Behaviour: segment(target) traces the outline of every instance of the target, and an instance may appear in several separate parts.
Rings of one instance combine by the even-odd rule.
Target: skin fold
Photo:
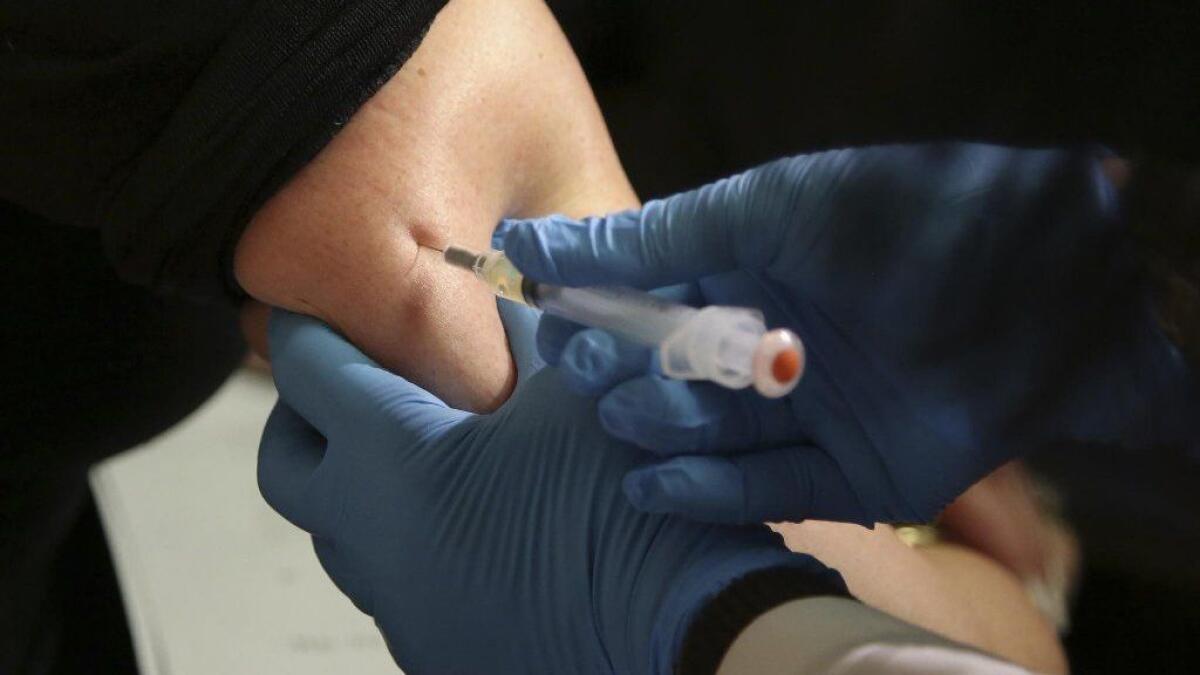
[[[577,217],[635,207],[639,202],[623,172],[588,83],[548,8],[533,0],[452,0],[437,18],[420,47],[393,78],[361,108],[322,152],[262,207],[249,224],[235,251],[235,275],[256,302],[247,303],[242,322],[249,340],[264,354],[267,305],[313,315],[334,327],[375,360],[462,409],[485,412],[495,409],[512,392],[515,371],[491,294],[467,273],[447,267],[427,246],[460,245],[483,249],[499,219],[560,213]],[[885,525],[870,531],[856,526],[813,522],[778,526],[791,548],[811,553],[842,572],[857,597],[900,618],[1045,672],[1063,672],[1066,666],[1055,633],[1027,600],[1014,577],[993,561],[958,547],[908,548]]]
[[[246,292],[263,303],[313,315],[330,324],[383,365],[440,394],[452,406],[480,412],[492,410],[508,397],[515,377],[494,302],[488,291],[468,274],[445,266],[424,244],[441,247],[451,243],[479,249],[489,245],[491,232],[500,218],[558,212],[579,216],[637,206],[637,199],[622,170],[585,77],[549,11],[539,2],[513,0],[497,12],[495,2],[455,0],[438,16],[420,47],[399,72],[359,111],[324,150],[256,214],[235,250],[235,274]],[[261,344],[262,310],[251,309],[246,324],[256,330],[251,341]]]

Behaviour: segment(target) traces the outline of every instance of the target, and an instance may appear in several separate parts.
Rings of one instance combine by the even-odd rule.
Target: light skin
[[[452,0],[437,18],[418,50],[321,153],[257,212],[235,251],[235,273],[241,286],[259,302],[247,305],[244,324],[251,342],[261,345],[266,305],[314,315],[334,327],[381,364],[433,392],[455,407],[480,412],[494,410],[511,393],[515,372],[492,296],[468,274],[446,267],[426,246],[442,247],[449,243],[484,249],[499,219],[557,213],[580,216],[635,207],[639,202],[623,172],[586,79],[548,9],[535,0],[506,0],[500,12],[494,0]],[[840,569],[859,598],[900,618],[1046,672],[1063,671],[1062,653],[1051,629],[1034,611],[1011,576],[992,562],[959,549],[915,550],[905,546],[885,527],[870,531],[847,525],[810,523],[782,526],[788,544]]]
[[[1033,607],[1016,576],[993,560],[960,545],[940,544],[911,548],[900,540],[890,526],[879,524],[872,530],[821,521],[775,524],[790,549],[810,553],[842,574],[852,594],[861,601],[894,616],[948,638],[1000,656],[1038,672],[1059,673],[1067,671],[1065,657],[1050,622]]]
[[[557,212],[579,216],[637,206],[638,200],[623,173],[588,84],[556,22],[542,4],[528,0],[508,1],[503,12],[484,0],[455,0],[439,15],[421,45],[401,70],[362,108],[323,151],[256,214],[236,248],[235,273],[244,290],[263,303],[317,316],[336,328],[376,360],[438,394],[455,407],[482,412],[496,408],[510,393],[515,375],[492,296],[468,274],[446,267],[423,245],[441,247],[453,243],[478,249],[489,246],[491,232],[500,218]]]

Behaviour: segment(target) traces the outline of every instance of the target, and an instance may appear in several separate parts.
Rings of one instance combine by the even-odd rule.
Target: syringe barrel
[[[518,271],[501,251],[491,250],[477,253],[451,245],[442,254],[448,264],[470,270],[497,295],[579,323],[609,331],[624,338],[657,349],[663,375],[683,380],[709,380],[736,390],[752,384],[763,396],[778,397],[791,392],[804,369],[803,345],[792,332],[782,328],[767,332],[762,313],[751,308],[712,306],[699,309],[669,301],[642,291],[621,287],[564,287],[534,282]]]
[[[549,284],[536,283],[527,288],[526,296],[537,306],[547,312],[582,324],[603,329],[640,344],[656,347],[690,319],[698,310],[688,306],[670,302],[645,292],[623,287],[562,287]]]
[[[572,288],[526,282],[525,298],[545,311],[582,324],[607,330],[627,339],[657,349],[662,374],[672,378],[687,380],[708,380],[733,389],[740,389],[753,384],[762,395],[778,397],[792,390],[802,369],[802,346],[790,331],[767,331],[761,311],[741,307],[709,306],[700,309],[674,303],[644,292],[622,287],[600,287]],[[794,371],[779,378],[780,369],[771,367],[781,350],[794,353]]]

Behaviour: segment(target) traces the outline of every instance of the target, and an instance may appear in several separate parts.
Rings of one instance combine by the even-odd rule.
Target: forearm
[[[489,245],[491,231],[500,218],[556,211],[577,214],[609,211],[636,205],[636,198],[624,177],[587,84],[568,46],[544,4],[523,0],[498,4],[476,0],[453,0],[439,16],[414,56],[350,121],[333,141],[257,213],[236,247],[235,274],[247,293],[266,303],[314,315],[334,326],[380,363],[437,392],[454,406],[477,410],[492,409],[508,395],[513,373],[492,297],[468,276],[448,269],[418,244],[442,246],[450,242],[480,248]]]
[[[891,527],[878,523],[872,531],[850,525],[809,520],[802,523],[784,523],[775,526],[792,550],[808,553],[840,572],[854,596],[870,607],[945,638],[993,654],[1044,673],[1066,672],[1067,666],[1053,626],[1035,608],[1016,577],[991,560],[960,547],[949,545],[910,547],[901,542]]]
[[[791,601],[762,614],[743,630],[731,645],[717,671],[717,675],[798,675],[802,673],[917,672],[970,672],[1014,674],[1023,671],[986,657],[850,599],[825,597],[815,597]],[[897,649],[928,648],[921,653],[898,659]]]

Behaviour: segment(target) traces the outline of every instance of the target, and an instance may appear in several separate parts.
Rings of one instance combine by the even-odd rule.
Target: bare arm
[[[995,561],[959,546],[940,544],[913,549],[901,542],[891,527],[877,524],[872,531],[853,525],[814,521],[785,523],[774,526],[792,550],[808,552],[843,575],[852,594],[866,604],[933,633],[1001,657],[1043,673],[1067,672],[1067,664],[1053,626],[1033,605],[1016,577]]]
[[[513,368],[491,296],[467,275],[446,268],[417,244],[486,246],[496,222],[503,217],[559,212],[578,216],[636,206],[637,199],[624,176],[587,83],[547,8],[533,0],[506,0],[503,6],[483,0],[453,0],[435,22],[418,51],[323,151],[258,213],[238,245],[235,262],[238,279],[247,291],[265,303],[315,315],[331,324],[382,364],[424,386],[457,407],[488,411],[506,398],[512,385]],[[990,647],[940,571],[882,529],[874,534],[853,526],[812,526],[791,543],[843,571],[853,591],[869,604],[954,638]]]
[[[880,673],[978,673],[982,675],[1012,675],[1029,672],[998,661],[857,602],[843,598],[815,597],[785,603],[759,616],[741,632],[731,645],[717,671],[719,675],[797,675],[803,673],[836,673],[840,675],[860,675]]]
[[[535,0],[453,0],[434,22],[425,40],[407,63],[355,116],[324,150],[257,213],[236,248],[235,271],[240,284],[263,303],[314,315],[334,326],[383,365],[436,392],[453,406],[480,411],[494,408],[506,398],[514,381],[511,361],[491,296],[466,275],[446,268],[417,244],[487,246],[493,226],[503,217],[562,212],[575,216],[636,206],[637,199],[624,176],[583,73],[549,11]]]

